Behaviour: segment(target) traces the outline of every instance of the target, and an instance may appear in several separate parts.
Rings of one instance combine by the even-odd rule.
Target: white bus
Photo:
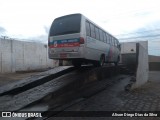
[[[48,51],[50,60],[51,59],[64,60],[72,61],[72,64],[76,67],[80,67],[82,63],[91,63],[95,65],[96,66],[103,66],[103,64],[108,62],[117,64],[119,62],[120,58],[120,45],[118,40],[110,34],[103,29],[81,14],[70,14],[72,15],[68,15],[56,18],[53,22],[50,28],[48,39],[48,43],[49,49]]]

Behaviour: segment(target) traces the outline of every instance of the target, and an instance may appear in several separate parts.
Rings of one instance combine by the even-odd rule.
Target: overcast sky
[[[159,15],[160,7],[160,0],[0,0],[0,36],[5,35],[11,38],[15,38],[33,40],[38,40],[42,42],[47,42],[47,37],[49,28],[53,20],[57,17],[69,14],[76,13],[81,13],[90,19],[110,33],[114,35],[119,38],[121,38],[120,41],[126,41],[122,38],[132,37],[131,35],[134,37],[136,32],[140,32],[140,34],[144,35],[148,35],[148,33],[152,34],[156,33],[157,35],[160,31],[160,13]],[[135,34],[130,34],[127,33],[134,33]],[[129,35],[125,35],[124,37],[124,33]]]

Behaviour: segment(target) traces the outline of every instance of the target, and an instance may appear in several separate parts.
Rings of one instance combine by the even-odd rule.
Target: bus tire
[[[99,61],[94,61],[93,64],[95,67],[100,67],[104,65],[105,60],[105,56],[103,55],[102,54]]]
[[[120,60],[120,59],[119,55],[116,62],[114,62],[115,66],[117,66]]]
[[[115,66],[119,65],[118,64],[118,62],[114,62]]]
[[[81,67],[82,62],[77,60],[73,60],[72,63],[73,66],[77,68]]]
[[[99,66],[103,66],[105,62],[105,55],[101,55],[99,63]]]

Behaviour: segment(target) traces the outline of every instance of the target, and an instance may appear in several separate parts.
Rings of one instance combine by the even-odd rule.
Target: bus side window
[[[104,31],[103,34],[104,42],[107,43],[106,38],[106,33]]]
[[[116,38],[116,47],[118,47],[118,40]]]
[[[87,20],[86,22],[86,32],[87,36],[91,36],[90,24]]]
[[[100,41],[103,41],[103,34],[101,29],[99,29],[100,37]]]
[[[100,39],[99,32],[98,28],[96,27],[95,26],[96,38],[98,41]]]
[[[120,51],[121,49],[121,45],[117,39],[117,47]]]
[[[117,46],[117,42],[115,38],[115,46]]]
[[[115,38],[114,39],[115,45],[117,48],[117,42]]]
[[[113,37],[111,37],[112,45],[113,46],[114,46],[114,42]]]
[[[121,45],[117,39],[117,47],[120,51],[121,49]]]
[[[115,38],[113,38],[114,44],[114,46],[116,46],[116,42]]]
[[[112,40],[110,34],[109,37],[110,45],[112,45]]]
[[[111,45],[115,46],[114,38],[112,36],[112,42],[113,44]]]
[[[91,32],[91,37],[94,38],[95,38],[95,26],[92,24],[90,24]]]
[[[109,37],[107,33],[106,34],[106,43],[110,44],[108,43],[111,43],[109,41]]]
[[[113,45],[112,41],[113,43],[112,38],[110,35],[110,44]]]

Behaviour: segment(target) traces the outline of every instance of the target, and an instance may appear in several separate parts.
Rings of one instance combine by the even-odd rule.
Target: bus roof
[[[107,31],[105,30],[101,27],[95,23],[91,20],[87,18],[87,17],[80,13],[76,13],[74,14],[70,14],[59,17],[58,17],[54,20],[60,19],[64,17],[74,16],[79,15],[80,15],[85,18],[85,19],[93,24],[104,31],[108,34],[112,36],[113,37],[118,40],[118,39],[111,34]]]

